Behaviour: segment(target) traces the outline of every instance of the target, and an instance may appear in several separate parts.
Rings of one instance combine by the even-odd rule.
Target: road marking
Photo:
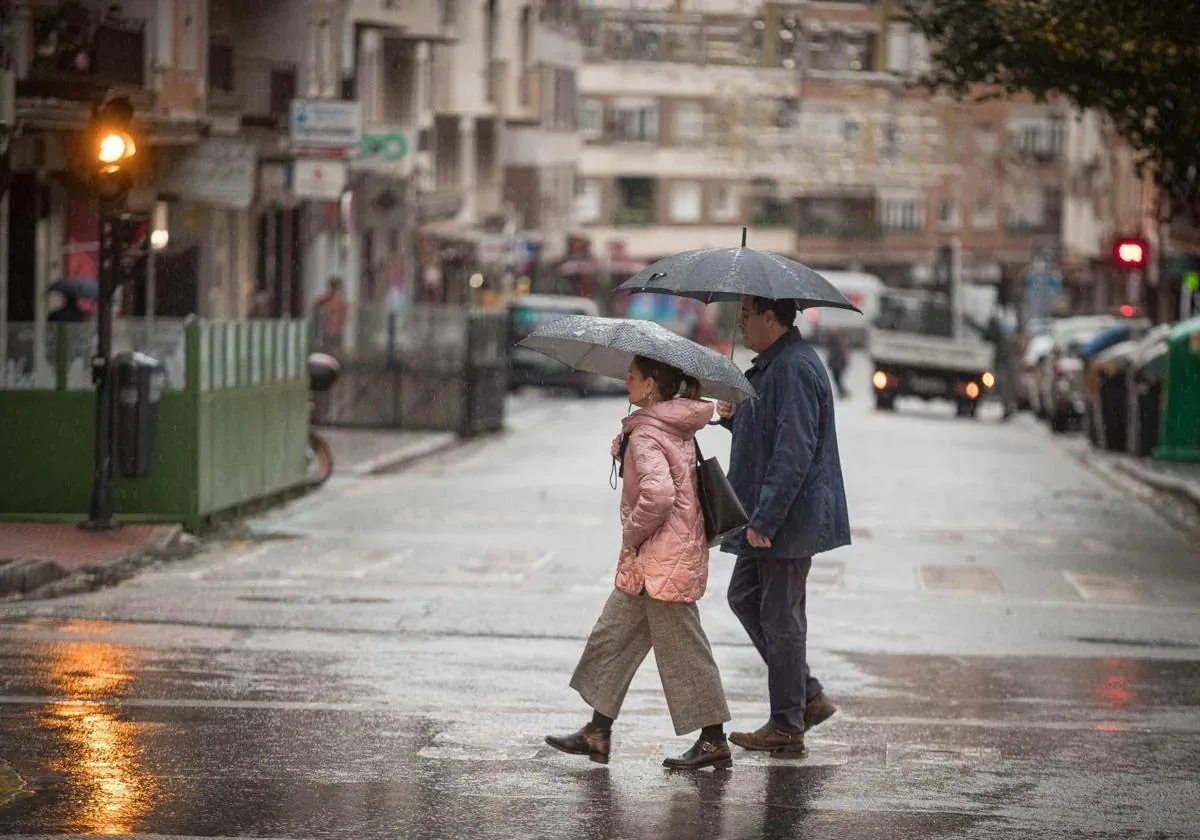
[[[970,565],[924,565],[919,567],[919,577],[923,589],[927,591],[985,594],[1000,594],[1004,590],[995,575],[989,568]]]
[[[489,550],[474,556],[461,566],[462,570],[477,578],[522,582],[527,575],[542,568],[554,558],[553,551],[547,551],[535,557],[533,552],[521,550],[511,551]]]
[[[362,580],[369,574],[389,567],[399,562],[405,562],[415,556],[415,549],[408,548],[400,552],[387,555],[382,559],[353,570],[349,574],[350,577],[358,580]]]
[[[936,766],[974,766],[999,764],[1002,760],[1002,755],[998,749],[986,747],[956,747],[928,744],[890,743],[887,744],[885,762],[887,766],[909,766],[913,765]]]
[[[193,580],[199,580],[205,578],[211,573],[217,571],[230,571],[235,568],[252,562],[266,555],[272,547],[270,544],[264,544],[244,554],[223,561],[219,561],[201,569],[188,573],[187,577]]]
[[[816,561],[812,564],[807,584],[823,588],[835,588],[842,586],[844,575],[844,563],[840,561]]]
[[[1105,574],[1063,571],[1064,577],[1085,601],[1112,604],[1135,604],[1145,600],[1143,592],[1131,579]]]

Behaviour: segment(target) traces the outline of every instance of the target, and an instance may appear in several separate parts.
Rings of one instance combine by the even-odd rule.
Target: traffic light
[[[1139,238],[1124,237],[1114,240],[1113,253],[1115,263],[1118,268],[1128,271],[1143,270],[1147,267],[1149,259],[1149,248],[1146,241]]]
[[[129,100],[123,96],[108,101],[94,109],[86,140],[88,165],[92,172],[92,185],[101,199],[114,204],[124,198],[134,183],[133,169],[139,152],[139,141],[132,127],[134,110]]]

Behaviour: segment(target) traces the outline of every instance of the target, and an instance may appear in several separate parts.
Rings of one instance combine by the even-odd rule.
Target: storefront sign
[[[362,119],[361,104],[356,101],[323,100],[319,101],[303,100],[293,100],[291,109],[290,138],[294,149],[312,148],[352,150],[360,146],[362,139]]]
[[[377,130],[364,133],[360,150],[360,159],[392,164],[400,163],[408,158],[411,147],[411,139],[406,132],[398,130]]]
[[[250,143],[232,138],[207,138],[188,150],[166,173],[163,191],[176,194],[181,198],[214,206],[240,210],[248,209],[253,202],[256,177],[257,159],[255,147]]]
[[[346,188],[348,179],[348,169],[346,161],[319,159],[299,159],[292,162],[289,192],[298,198],[328,201],[338,201]]]

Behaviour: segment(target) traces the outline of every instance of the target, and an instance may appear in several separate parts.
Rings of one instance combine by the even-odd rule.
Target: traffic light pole
[[[120,527],[113,516],[112,482],[113,472],[113,443],[112,426],[114,407],[111,367],[113,317],[113,302],[121,261],[121,244],[115,217],[105,203],[100,202],[98,281],[97,341],[96,352],[92,359],[92,378],[95,389],[95,406],[93,479],[89,508],[89,517],[82,527],[92,531],[108,531]]]

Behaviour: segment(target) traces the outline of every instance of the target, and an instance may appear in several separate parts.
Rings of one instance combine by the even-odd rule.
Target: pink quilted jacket
[[[616,587],[635,597],[644,589],[651,598],[675,602],[694,602],[704,594],[707,580],[709,552],[698,498],[694,436],[712,417],[713,405],[709,402],[677,398],[635,412],[624,419],[623,428],[629,439],[624,461],[624,475],[620,509],[622,528],[622,547],[616,575]]]

